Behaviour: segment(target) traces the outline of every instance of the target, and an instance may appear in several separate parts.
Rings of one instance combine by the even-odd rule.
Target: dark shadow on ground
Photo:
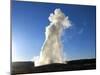
[[[67,64],[63,64],[55,63],[47,65],[39,66],[35,67],[34,64],[35,63],[31,61],[23,62],[12,62],[12,75],[20,74],[24,74],[37,73],[51,72],[66,71],[70,71],[81,70],[85,70],[96,69],[96,59],[80,59],[82,60],[78,60],[68,61]]]

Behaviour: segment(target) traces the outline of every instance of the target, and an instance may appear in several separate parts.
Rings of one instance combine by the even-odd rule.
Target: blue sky
[[[40,51],[43,43],[45,39],[45,27],[49,25],[48,16],[49,18],[50,13],[52,13],[56,8],[60,8],[64,13],[67,16],[69,16],[69,18],[71,21],[72,25],[73,26],[66,30],[65,31],[63,37],[62,35],[62,39],[64,54],[65,58],[66,58],[69,60],[84,59],[91,58],[95,58],[96,54],[95,41],[96,29],[95,31],[96,25],[96,7],[94,6],[90,6],[76,5],[58,4],[43,3],[29,2],[19,2],[13,1],[12,4],[12,48],[12,58],[15,60],[30,60],[34,57],[39,56]]]

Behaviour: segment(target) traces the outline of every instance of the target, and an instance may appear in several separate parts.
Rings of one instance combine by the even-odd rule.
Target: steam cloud
[[[45,40],[43,46],[42,46],[38,62],[38,65],[42,65],[54,63],[65,63],[63,57],[63,47],[61,41],[61,37],[64,30],[65,29],[69,28],[71,25],[70,21],[67,15],[66,17],[65,14],[58,8],[59,9],[55,9],[53,14],[52,12],[48,18],[50,22],[50,23],[46,28],[45,36]]]

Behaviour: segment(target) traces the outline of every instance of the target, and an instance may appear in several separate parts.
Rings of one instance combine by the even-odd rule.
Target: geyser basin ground
[[[79,60],[68,61],[68,63],[66,64],[55,63],[41,66],[36,67],[34,66],[34,62],[28,61],[30,62],[13,62],[12,65],[12,75],[21,74],[29,74],[36,73],[51,72],[66,71],[82,70],[96,69],[96,59],[83,59]]]

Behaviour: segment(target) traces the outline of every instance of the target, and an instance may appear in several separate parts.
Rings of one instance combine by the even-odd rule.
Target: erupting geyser
[[[63,49],[61,41],[61,37],[64,29],[66,29],[70,27],[71,26],[70,19],[69,21],[68,16],[64,16],[66,15],[59,9],[55,9],[54,12],[55,13],[51,13],[48,19],[49,19],[50,23],[46,28],[45,36],[45,40],[43,46],[42,46],[38,62],[38,65],[44,65],[54,63],[66,63],[64,62],[63,53]]]

